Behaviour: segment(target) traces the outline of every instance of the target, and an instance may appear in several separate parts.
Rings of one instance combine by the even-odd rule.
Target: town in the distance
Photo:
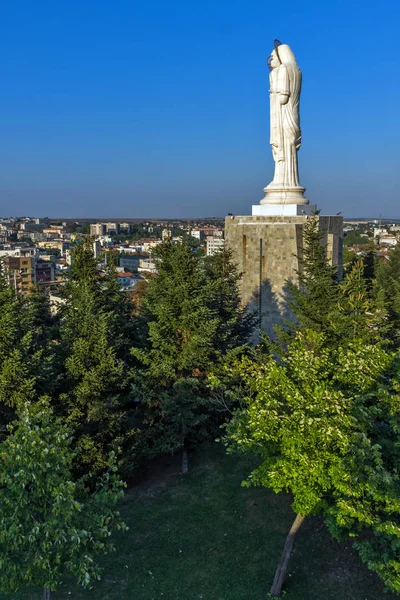
[[[33,217],[0,217],[0,260],[9,282],[18,293],[26,294],[34,286],[39,286],[49,297],[52,308],[55,312],[60,301],[59,289],[65,282],[65,274],[71,263],[71,254],[74,247],[84,238],[90,237],[93,242],[93,256],[105,265],[114,264],[115,274],[123,291],[131,292],[147,273],[156,273],[156,266],[152,254],[153,249],[166,240],[178,243],[188,237],[209,255],[213,254],[224,246],[224,234],[223,219],[209,218],[191,220],[167,219],[129,219],[109,221],[98,219],[57,219]]]
[[[209,257],[224,247],[224,219],[215,217],[194,219],[139,219],[131,218],[108,220],[84,218],[14,217],[0,217],[0,260],[9,282],[18,293],[25,294],[34,286],[41,288],[49,297],[52,310],[56,311],[61,298],[59,292],[65,281],[65,274],[71,263],[72,250],[81,239],[90,237],[93,242],[93,254],[105,265],[113,264],[122,291],[133,292],[139,282],[148,275],[158,272],[151,252],[160,244],[168,240],[177,243],[188,237]],[[400,232],[400,219],[383,219],[381,215],[374,219],[345,219],[343,229],[343,264],[349,263],[354,256],[363,256],[374,247],[377,256],[386,257],[390,248],[397,244]]]

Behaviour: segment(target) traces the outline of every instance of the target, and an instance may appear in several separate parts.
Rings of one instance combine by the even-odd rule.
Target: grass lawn
[[[191,458],[191,472],[184,476],[178,474],[179,464],[169,469],[169,477],[159,472],[128,491],[120,509],[130,530],[116,539],[117,551],[103,560],[104,570],[102,580],[86,591],[67,580],[53,596],[55,600],[265,600],[285,538],[294,516],[287,496],[274,494],[262,488],[244,488],[239,485],[252,468],[252,458],[225,455],[223,448],[216,444],[203,448]],[[306,521],[298,536],[289,569],[290,575],[286,582],[284,600],[393,600],[400,597],[385,592],[378,578],[367,570],[349,544],[338,543],[331,538],[321,520],[314,518]],[[42,593],[24,592],[12,596],[13,600],[40,600]],[[1,600],[11,596],[0,596]]]

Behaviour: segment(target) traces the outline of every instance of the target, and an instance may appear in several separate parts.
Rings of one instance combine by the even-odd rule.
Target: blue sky
[[[2,0],[0,10],[1,93],[0,100],[0,215],[163,217],[223,216],[227,213],[251,214],[251,205],[258,203],[272,178],[273,162],[269,145],[268,70],[265,63],[275,37],[292,46],[303,74],[301,105],[303,144],[299,156],[301,182],[307,189],[306,196],[326,213],[344,212],[345,216],[400,216],[399,193],[400,153],[400,3],[396,1],[334,1],[201,0],[140,1],[126,0]]]

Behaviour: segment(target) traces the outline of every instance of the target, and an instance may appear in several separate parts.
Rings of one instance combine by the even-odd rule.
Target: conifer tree
[[[128,298],[121,292],[112,268],[103,272],[93,254],[91,240],[89,239],[78,245],[73,255],[70,278],[65,291],[65,304],[63,308],[60,329],[60,351],[58,357],[59,369],[65,373],[60,381],[58,409],[68,424],[75,427],[77,440],[81,449],[79,457],[79,468],[83,471],[99,472],[105,467],[110,449],[122,448],[120,468],[125,471],[130,469],[135,435],[130,419],[135,410],[130,384],[132,376],[133,363],[130,350],[136,330],[132,308]]]
[[[50,324],[51,320],[46,299],[37,292],[25,297],[17,295],[13,287],[8,284],[0,265],[0,429],[5,433],[4,426],[12,418],[19,403],[30,399],[34,393],[47,393],[51,387],[53,376],[52,369]]]
[[[155,453],[183,449],[183,472],[187,467],[186,445],[206,437],[212,425],[210,418],[213,414],[210,393],[206,385],[206,376],[212,365],[229,349],[245,343],[251,328],[251,323],[241,311],[237,287],[238,274],[231,264],[227,253],[205,262],[191,247],[187,241],[177,245],[167,241],[157,249],[158,276],[150,279],[142,301],[142,313],[148,325],[148,349],[133,349],[133,354],[143,362],[142,376],[137,387],[142,403],[148,407],[146,419]]]
[[[205,272],[208,282],[209,302],[217,313],[219,317],[219,328],[216,341],[217,347],[221,352],[225,352],[235,347],[241,346],[248,341],[254,330],[257,319],[256,314],[247,310],[241,305],[239,286],[241,275],[233,261],[232,251],[225,248],[204,259]]]
[[[400,343],[400,257],[400,244],[396,244],[389,252],[387,258],[380,261],[376,270],[377,288],[383,295],[388,312],[388,318],[392,328],[391,337],[394,343],[398,346]]]
[[[329,335],[329,315],[332,309],[336,304],[338,296],[338,287],[337,268],[329,263],[327,256],[326,248],[322,242],[323,233],[319,228],[318,218],[314,216],[309,218],[303,226],[303,249],[299,257],[298,283],[288,282],[287,287],[289,302],[289,306],[294,317],[294,322],[287,321],[286,336],[283,329],[279,329],[281,338],[286,341],[293,337],[297,330],[312,329],[318,332],[324,332]]]
[[[321,243],[322,235],[316,218],[310,218],[304,226],[304,247],[299,260],[298,283],[288,282],[289,304],[293,317],[293,321],[287,321],[285,327],[277,327],[278,343],[275,347],[279,353],[284,352],[286,344],[291,341],[298,331],[312,330],[324,333],[326,343],[334,346],[354,337],[364,335],[366,339],[380,339],[387,337],[390,327],[383,290],[376,286],[374,276],[375,255],[372,251],[364,258],[355,258],[340,282],[337,277],[337,268],[329,263],[326,253],[326,247]]]
[[[331,329],[331,337],[335,339],[337,344],[345,344],[347,340],[362,339],[367,343],[380,343],[385,338],[390,326],[388,322],[387,313],[383,296],[380,292],[372,294],[370,290],[370,281],[365,276],[365,262],[361,259],[353,264],[352,268],[338,286],[337,304],[331,310],[327,319]]]

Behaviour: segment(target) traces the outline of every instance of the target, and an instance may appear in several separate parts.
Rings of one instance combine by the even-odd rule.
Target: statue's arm
[[[285,65],[281,65],[279,69],[278,76],[277,88],[280,95],[279,99],[282,106],[287,103],[289,99],[290,93],[290,82],[288,73],[287,69]]]

